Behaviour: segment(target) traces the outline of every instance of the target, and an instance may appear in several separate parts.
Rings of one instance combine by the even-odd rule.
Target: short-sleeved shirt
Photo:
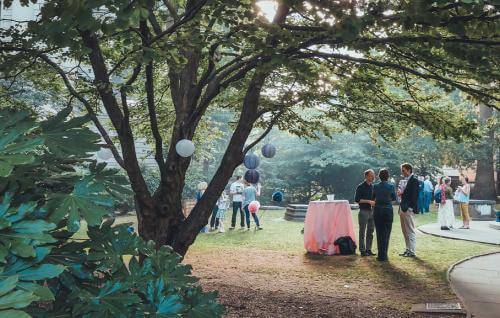
[[[371,208],[370,204],[366,203],[360,203],[360,200],[372,200],[373,198],[373,185],[369,184],[365,181],[363,182],[357,186],[355,194],[355,202],[360,204],[359,205],[360,209],[365,210],[370,210]]]
[[[425,180],[424,183],[424,192],[433,192],[433,186],[431,181],[429,180]]]
[[[256,199],[257,190],[256,189],[254,186],[247,186],[243,191],[244,200],[243,207],[251,203],[249,202],[255,201]]]
[[[233,202],[242,202],[243,200],[243,196],[242,194],[244,189],[244,185],[240,181],[236,181],[232,183],[230,187],[230,192],[232,195]]]

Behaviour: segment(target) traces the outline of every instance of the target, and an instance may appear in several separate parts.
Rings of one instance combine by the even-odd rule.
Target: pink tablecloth
[[[350,206],[348,200],[337,200],[333,201],[314,201],[310,202],[308,208],[305,220],[304,233],[304,243],[305,247],[308,252],[328,254],[327,255],[339,254],[339,247],[334,245],[335,240],[344,236],[349,236],[357,243],[356,237],[353,224]]]

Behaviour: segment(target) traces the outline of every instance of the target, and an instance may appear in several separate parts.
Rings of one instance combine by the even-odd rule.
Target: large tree
[[[82,0],[62,1],[46,0],[41,6],[41,11],[36,21],[21,21],[0,35],[2,77],[8,85],[17,81],[27,81],[32,85],[58,85],[66,88],[68,100],[78,102],[88,113],[116,160],[126,172],[135,195],[140,236],[159,245],[167,244],[183,255],[206,223],[214,203],[247,151],[263,138],[273,125],[299,135],[312,136],[319,130],[368,128],[385,136],[397,135],[400,131],[416,124],[437,134],[461,138],[471,134],[474,124],[464,119],[450,107],[432,105],[436,97],[419,89],[418,82],[424,80],[449,90],[459,89],[490,107],[497,107],[500,97],[497,89],[500,52],[498,34],[499,9],[490,1],[419,1],[295,1],[277,1],[271,20],[262,14],[258,1],[206,0],[164,1],[146,0]],[[187,218],[182,214],[181,199],[185,178],[191,159],[180,157],[174,149],[180,139],[204,135],[199,126],[207,112],[215,107],[230,108],[236,113],[232,135],[218,169],[201,199]],[[161,181],[156,191],[149,191],[140,169],[135,147],[133,108],[147,114]],[[170,119],[170,135],[165,139],[160,123]],[[109,119],[110,128],[97,117],[102,107]],[[254,127],[263,128],[263,134],[247,141]],[[118,138],[112,139],[109,130],[114,130]],[[169,107],[173,111],[159,112]]]
[[[480,155],[477,159],[476,164],[476,176],[474,188],[471,194],[472,198],[477,199],[492,200],[496,200],[495,179],[495,170],[494,155],[496,146],[495,143],[495,132],[498,127],[494,122],[494,114],[492,109],[491,109],[482,105],[479,108],[479,120],[485,131],[481,145],[481,150]]]

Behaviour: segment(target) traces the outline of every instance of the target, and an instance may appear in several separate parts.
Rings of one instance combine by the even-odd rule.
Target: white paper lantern
[[[199,184],[198,182],[197,189],[201,191],[206,190],[208,186],[207,182],[200,182]]]
[[[102,160],[106,161],[110,159],[113,156],[111,151],[108,149],[101,149],[101,150],[97,152],[97,157]]]
[[[192,141],[187,139],[183,139],[179,141],[178,141],[176,145],[176,151],[180,157],[189,157],[194,153],[195,149],[195,147]]]

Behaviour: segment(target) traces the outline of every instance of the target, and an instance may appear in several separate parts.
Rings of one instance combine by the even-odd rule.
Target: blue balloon
[[[261,150],[262,151],[262,155],[266,158],[271,158],[275,156],[276,152],[276,147],[272,144],[267,144],[263,146]]]
[[[254,184],[258,183],[260,176],[259,172],[257,170],[251,169],[249,170],[247,170],[244,176],[244,179],[248,182],[252,184]]]
[[[284,198],[284,196],[283,192],[279,191],[277,191],[272,194],[272,201],[277,202],[282,202]]]
[[[244,164],[247,169],[255,169],[259,166],[260,160],[258,156],[252,153],[250,154],[245,155],[244,160]]]

